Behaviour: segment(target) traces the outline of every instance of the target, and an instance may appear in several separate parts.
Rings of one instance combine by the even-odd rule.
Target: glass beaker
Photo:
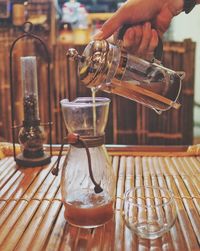
[[[82,98],[78,98],[71,102],[69,100],[65,99],[61,101],[62,112],[68,132],[68,138],[73,138],[70,144],[68,153],[63,168],[62,172],[61,187],[62,197],[65,207],[65,217],[68,222],[73,225],[86,228],[97,227],[107,222],[112,218],[114,211],[115,181],[114,173],[104,144],[104,132],[108,116],[110,99],[97,97],[95,101],[89,97],[84,97]]]
[[[181,82],[184,76],[184,72],[176,72],[161,65],[161,63],[157,60],[150,62],[148,61],[130,54],[118,45],[116,44],[112,44],[105,40],[97,41],[91,41],[86,47],[82,55],[78,55],[78,52],[74,48],[69,49],[67,56],[72,63],[73,60],[78,62],[78,74],[82,83],[88,87],[100,89],[103,91],[113,93],[127,98],[133,100],[153,109],[159,113],[167,110],[172,107],[177,109],[181,105],[177,102],[181,89]]]

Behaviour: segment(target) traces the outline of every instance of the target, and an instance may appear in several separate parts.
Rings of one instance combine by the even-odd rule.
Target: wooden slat
[[[53,227],[54,222],[57,217],[62,204],[60,201],[53,201],[47,211],[43,218],[39,227],[37,230],[36,234],[35,234],[33,239],[30,244],[29,249],[31,248],[33,250],[43,250],[43,248],[47,239],[49,234],[50,234],[51,230]],[[42,232],[41,230],[42,228]]]
[[[28,250],[29,247],[31,242],[35,235],[43,218],[45,215],[50,205],[50,202],[45,200],[41,202],[36,200],[31,201],[32,204],[37,205],[37,210],[34,215],[31,218],[29,214],[27,216],[28,220],[27,222],[25,218],[23,223],[25,228],[25,231],[21,233],[21,237],[17,243],[16,241],[16,247],[15,245],[16,250]],[[22,222],[23,218],[20,218],[18,222]],[[27,208],[27,212],[29,213],[29,210]],[[23,227],[22,225],[21,228]]]

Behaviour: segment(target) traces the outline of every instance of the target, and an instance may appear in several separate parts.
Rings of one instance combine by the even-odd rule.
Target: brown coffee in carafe
[[[85,228],[89,227],[93,227],[105,224],[107,222],[111,219],[112,219],[114,211],[114,202],[112,201],[109,202],[105,200],[104,196],[100,195],[93,195],[92,197],[90,194],[86,200],[87,201],[84,205],[82,199],[78,201],[73,201],[66,203],[64,203],[65,209],[65,217],[68,221],[70,223],[73,225],[80,226]]]

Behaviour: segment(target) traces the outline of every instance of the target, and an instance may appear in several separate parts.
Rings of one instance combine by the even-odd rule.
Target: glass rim
[[[64,107],[95,107],[104,105],[108,105],[111,101],[109,98],[103,97],[95,97],[95,103],[93,102],[93,98],[91,97],[79,97],[72,101],[67,100],[69,99],[62,99],[60,102],[61,106]]]
[[[163,187],[155,186],[136,186],[136,187],[129,189],[125,192],[124,197],[124,201],[127,201],[127,203],[131,204],[138,207],[138,208],[142,207],[149,208],[156,207],[154,208],[161,206],[165,206],[173,202],[174,202],[173,193],[168,189]],[[141,188],[145,189],[148,188],[154,190],[158,190],[162,191],[167,192],[169,197],[164,196],[158,197],[154,197],[154,199],[158,198],[162,199],[165,198],[168,200],[165,202],[159,203],[155,205],[144,205],[137,202],[130,202],[129,198],[130,199],[132,199],[135,197],[131,196],[127,198],[128,192],[129,194],[132,190],[133,191],[135,195],[135,193],[138,189],[142,189]],[[147,199],[151,197],[146,197],[142,198],[141,196],[137,197],[141,199]]]

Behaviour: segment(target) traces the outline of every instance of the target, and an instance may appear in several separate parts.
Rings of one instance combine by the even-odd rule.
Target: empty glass
[[[174,199],[170,191],[164,188],[149,186],[140,186],[129,190],[125,193],[124,204],[124,216],[125,222],[129,229],[133,230],[136,234],[143,238],[152,239],[158,238],[168,231],[174,224],[177,216]]]

